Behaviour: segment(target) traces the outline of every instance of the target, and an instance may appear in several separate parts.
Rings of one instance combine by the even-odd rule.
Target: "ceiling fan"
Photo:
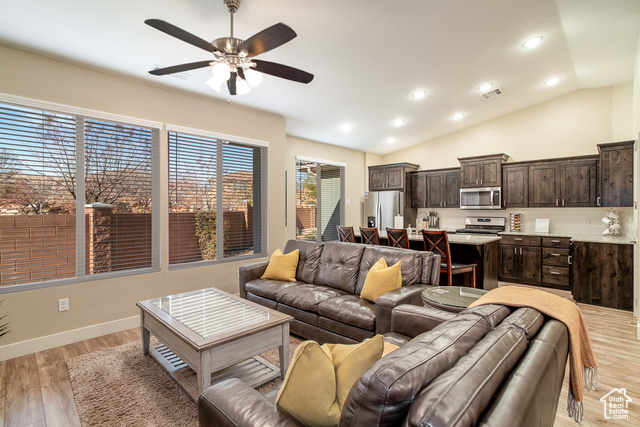
[[[210,43],[178,27],[160,19],[147,19],[146,24],[160,31],[213,54],[214,59],[183,64],[151,70],[150,74],[159,76],[212,66],[213,70],[213,75],[206,83],[219,93],[222,85],[226,82],[230,95],[234,95],[248,93],[251,87],[256,87],[261,81],[262,73],[306,84],[313,80],[313,74],[282,64],[251,58],[283,45],[298,35],[287,25],[280,23],[274,25],[261,31],[244,41],[233,36],[233,18],[240,5],[240,0],[223,0],[224,4],[231,15],[230,37],[217,38]]]

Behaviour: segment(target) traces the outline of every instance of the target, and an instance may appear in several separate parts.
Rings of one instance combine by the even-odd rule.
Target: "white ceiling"
[[[304,85],[266,75],[261,85],[244,96],[217,95],[204,82],[212,75],[209,68],[191,71],[186,81],[172,76],[154,77],[147,72],[154,68],[210,59],[209,54],[143,24],[146,18],[161,18],[207,40],[229,36],[229,15],[221,0],[0,0],[0,43],[155,84],[210,97],[279,114],[286,118],[288,135],[383,154],[406,147],[584,88],[612,86],[630,82],[640,30],[640,0],[411,0],[393,1],[371,0],[243,0],[235,19],[235,36],[244,39],[280,21],[296,30],[298,38],[257,58],[297,67],[316,75],[312,83]],[[476,87],[490,81],[504,92],[499,96],[483,101]],[[522,42],[536,34],[545,37],[540,47],[532,50],[522,49]],[[425,89],[429,95],[418,102],[409,96],[417,89]],[[542,83],[551,76],[561,76],[560,84],[548,88]],[[406,118],[406,124],[396,129],[391,122],[398,117]],[[348,134],[339,129],[345,121],[354,125]],[[457,111],[466,115],[458,122],[450,118]],[[386,142],[389,136],[398,139],[392,146]]]

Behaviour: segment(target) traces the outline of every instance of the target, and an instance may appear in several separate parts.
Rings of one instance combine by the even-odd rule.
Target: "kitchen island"
[[[484,235],[454,234],[454,230],[447,230],[447,235],[449,242],[453,262],[467,264],[476,263],[476,287],[481,289],[490,290],[498,287],[499,250],[498,243],[500,236]],[[416,233],[414,232],[409,235],[410,245],[410,249],[421,250],[425,250],[421,232]],[[470,286],[470,274],[458,274],[453,276],[453,281],[452,285],[461,286]],[[386,232],[380,232],[381,245],[387,245],[387,239]],[[440,285],[446,285],[446,277],[441,274]],[[356,235],[357,241],[360,241],[360,236]]]

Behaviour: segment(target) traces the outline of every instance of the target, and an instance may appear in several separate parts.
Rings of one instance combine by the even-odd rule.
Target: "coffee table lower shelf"
[[[211,385],[232,377],[241,379],[250,386],[254,388],[276,378],[280,377],[281,373],[279,368],[261,357],[256,356],[235,364],[212,374]],[[169,374],[196,402],[199,396],[196,372],[192,369],[165,345],[160,345],[149,348],[149,353]]]

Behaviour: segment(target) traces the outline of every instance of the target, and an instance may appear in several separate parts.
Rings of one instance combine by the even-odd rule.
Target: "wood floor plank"
[[[80,426],[78,413],[74,398],[67,367],[64,357],[60,348],[57,348],[36,354],[38,362],[38,373],[40,381],[45,418],[47,427],[59,426],[64,427],[68,426],[71,427]]]
[[[4,427],[5,409],[6,385],[6,361],[2,361],[0,364],[0,427]]]
[[[124,332],[117,332],[107,335],[103,336],[103,337],[110,347],[114,347],[129,343],[131,342],[127,336]]]
[[[72,357],[76,357],[88,353],[88,351],[85,346],[83,342],[76,342],[60,347],[62,353],[64,358],[65,362],[68,362]]]
[[[132,342],[141,342],[141,332],[140,327],[136,327],[138,328],[134,328],[123,331],[127,336],[130,340]]]
[[[82,341],[82,342],[89,353],[103,349],[110,348],[109,344],[103,336],[100,336]]]
[[[27,355],[8,360],[6,364],[7,375],[5,405],[5,426],[8,427],[29,425],[40,421],[44,421],[44,413],[37,366],[36,358],[34,354]]]

